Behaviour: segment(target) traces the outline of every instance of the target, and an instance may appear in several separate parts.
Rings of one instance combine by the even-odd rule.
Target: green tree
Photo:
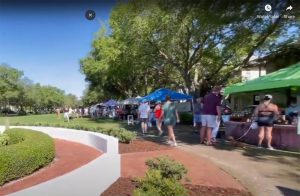
[[[22,83],[23,72],[13,68],[8,65],[4,64],[0,65],[0,99],[1,107],[4,108],[8,106],[9,105],[18,105],[18,102],[23,92]]]
[[[79,106],[80,104],[79,100],[78,99],[75,95],[69,94],[65,96],[64,99],[64,105],[74,108]]]
[[[23,72],[11,67],[7,65],[0,65],[0,110],[9,106],[13,106],[18,107],[19,111],[23,111],[27,110],[36,112],[37,113],[44,111],[52,111],[58,107],[62,107],[66,105],[73,107],[77,107],[81,104],[75,95],[69,94],[66,95],[64,91],[55,87],[49,85],[45,86],[38,84],[40,83],[35,84],[30,79],[23,76]]]
[[[283,17],[287,3],[279,0],[270,14],[277,15],[277,18],[260,18],[256,16],[265,15],[264,2],[258,1],[222,1],[218,0],[182,1],[158,0],[154,1],[138,0],[132,0],[128,2],[119,3],[112,11],[110,19],[111,34],[106,33],[103,29],[93,43],[93,49],[88,57],[81,61],[81,70],[86,76],[86,80],[90,82],[90,89],[101,89],[101,93],[113,97],[125,97],[145,94],[156,87],[167,87],[182,90],[187,93],[197,95],[204,94],[214,85],[225,85],[230,78],[234,78],[239,70],[248,63],[251,57],[268,54],[275,51],[278,46],[291,43],[294,39],[299,37],[299,33],[290,33],[289,38],[284,37],[292,27],[299,31],[299,21],[285,20]]]

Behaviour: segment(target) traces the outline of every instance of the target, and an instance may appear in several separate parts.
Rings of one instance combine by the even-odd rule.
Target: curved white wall
[[[98,133],[64,128],[45,127],[23,126],[12,126],[9,128],[24,128],[43,132],[54,138],[63,139],[80,143],[87,145],[105,153],[87,164],[64,175],[32,187],[10,194],[14,196],[31,196],[35,195],[52,196],[60,196],[75,195],[81,196],[85,195],[90,196],[96,195],[98,196],[120,177],[120,156],[118,152],[118,139],[113,137]],[[0,126],[0,132],[4,130],[4,126]]]

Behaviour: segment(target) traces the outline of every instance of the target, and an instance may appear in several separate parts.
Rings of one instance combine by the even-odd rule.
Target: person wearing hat
[[[275,149],[271,146],[272,138],[272,132],[275,118],[278,117],[279,113],[277,105],[271,102],[273,97],[271,96],[273,95],[265,95],[265,96],[262,103],[256,107],[255,112],[254,110],[254,115],[256,119],[257,123],[259,127],[258,142],[258,147],[261,148],[262,142],[264,138],[265,134],[266,135],[267,143],[267,148],[271,150]]]
[[[160,136],[163,132],[161,128],[162,127],[163,115],[161,101],[157,101],[154,110],[156,122],[156,126],[159,132],[159,134]]]

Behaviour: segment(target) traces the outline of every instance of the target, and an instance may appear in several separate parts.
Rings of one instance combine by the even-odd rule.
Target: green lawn
[[[23,125],[32,125],[37,123],[48,124],[49,126],[54,125],[59,126],[57,125],[64,126],[81,125],[81,126],[97,128],[99,127],[104,128],[117,128],[124,127],[126,124],[119,121],[115,121],[110,119],[105,119],[93,120],[89,118],[75,118],[74,120],[70,120],[70,122],[64,122],[62,115],[60,119],[57,119],[56,115],[54,114],[45,114],[43,115],[30,115],[24,116],[4,117],[0,117],[0,125],[5,125],[5,119],[8,119],[10,125],[20,124]]]

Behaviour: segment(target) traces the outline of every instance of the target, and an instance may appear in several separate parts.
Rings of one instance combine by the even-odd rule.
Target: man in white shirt
[[[150,107],[144,99],[138,109],[138,118],[140,119],[141,123],[142,132],[143,134],[147,133],[147,124],[149,120],[150,112]]]

